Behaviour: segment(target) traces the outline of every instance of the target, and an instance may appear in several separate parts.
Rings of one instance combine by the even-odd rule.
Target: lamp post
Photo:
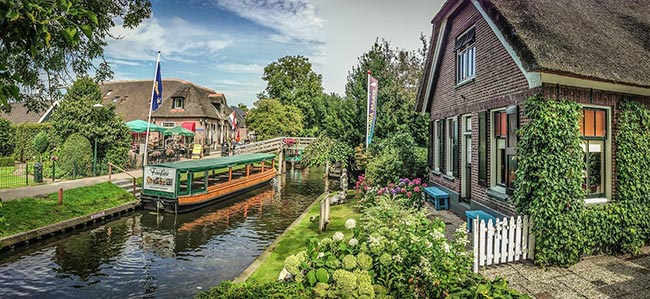
[[[97,136],[95,136],[94,141],[94,146],[93,165],[93,176],[97,175],[96,174],[96,170],[97,152]],[[98,103],[92,106],[92,109],[96,109],[94,110],[100,109],[104,107],[102,104]]]

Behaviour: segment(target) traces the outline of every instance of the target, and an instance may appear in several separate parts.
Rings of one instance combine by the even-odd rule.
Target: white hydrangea
[[[354,238],[351,238],[348,243],[349,245],[353,247],[357,245],[358,245],[358,240]]]
[[[351,230],[355,228],[356,226],[356,220],[351,218],[345,222],[345,228],[349,230]]]
[[[447,242],[443,242],[442,244],[443,250],[446,252],[444,253],[449,253],[450,251],[450,247],[448,243]]]
[[[445,238],[444,234],[438,231],[435,231],[433,234],[433,239],[436,240],[442,239]]]
[[[338,242],[343,240],[344,238],[344,234],[341,232],[337,232],[339,231],[335,232],[332,238],[333,240]]]

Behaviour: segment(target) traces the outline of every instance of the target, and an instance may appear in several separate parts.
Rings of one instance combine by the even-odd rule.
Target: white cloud
[[[142,64],[136,61],[125,60],[112,58],[108,58],[107,61],[109,64],[113,65],[113,64],[117,65],[136,66],[141,66]]]
[[[250,83],[233,80],[226,79],[224,80],[218,80],[214,82],[218,85],[231,86],[251,86],[252,84]]]
[[[324,22],[320,16],[317,6],[310,0],[215,0],[219,8],[233,12],[242,17],[253,21],[259,24],[278,31],[280,35],[271,36],[272,39],[281,40],[289,40],[293,39],[302,41],[321,42],[325,41],[323,33]]]
[[[232,73],[247,73],[262,74],[264,66],[257,64],[250,64],[228,63],[224,63],[222,64],[217,64],[215,67],[219,70]]]
[[[113,60],[119,60],[124,61],[129,60],[144,61],[156,59],[156,52],[160,50],[162,59],[168,59],[185,63],[194,63],[199,62],[195,58],[201,56],[210,56],[206,54],[214,54],[233,44],[232,40],[226,36],[217,37],[213,31],[205,27],[191,23],[178,17],[167,19],[163,22],[154,16],[143,21],[138,27],[131,29],[123,28],[119,19],[117,25],[110,30],[113,35],[122,38],[115,40],[109,40],[106,49],[106,56]]]

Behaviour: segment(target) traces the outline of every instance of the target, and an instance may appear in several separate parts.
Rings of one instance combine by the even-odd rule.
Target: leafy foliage
[[[345,144],[326,135],[321,135],[305,149],[302,155],[303,160],[302,161],[303,166],[308,167],[314,167],[321,166],[329,162],[332,165],[340,160],[343,164],[343,167],[346,167],[352,153],[351,148]]]
[[[90,141],[82,135],[78,133],[74,133],[68,137],[59,150],[59,161],[58,166],[66,175],[70,175],[74,173],[79,174],[86,174],[90,173],[93,152]]]
[[[402,192],[394,195],[383,194],[374,198],[375,205],[364,208],[358,225],[350,225],[347,232],[336,232],[332,238],[308,239],[305,251],[286,258],[284,267],[293,277],[293,281],[306,287],[312,287],[316,297],[323,298],[441,298],[449,296],[457,298],[476,298],[500,295],[504,298],[524,298],[528,297],[506,287],[507,283],[502,279],[491,281],[471,272],[471,255],[466,251],[467,237],[463,226],[457,231],[454,240],[448,241],[444,235],[444,224],[440,219],[429,220],[423,210],[412,209],[406,201],[407,197]],[[374,194],[378,190],[371,190],[366,195]],[[317,276],[318,272],[330,274]]]
[[[371,71],[373,76],[379,80],[379,87],[377,121],[375,131],[375,138],[381,139],[396,133],[405,133],[410,135],[417,144],[424,146],[428,139],[428,118],[413,111],[417,89],[422,72],[426,53],[426,43],[423,38],[423,48],[419,51],[408,51],[392,48],[387,41],[376,41],[369,52],[362,54],[357,65],[348,74],[346,89],[346,98],[329,113],[326,121],[328,134],[352,146],[365,143],[365,137],[367,101],[367,71]]]
[[[281,104],[294,106],[298,108],[302,113],[305,131],[308,136],[316,136],[321,129],[323,120],[325,119],[325,109],[322,98],[322,76],[314,72],[308,58],[301,56],[285,56],[265,67],[262,79],[268,83],[263,98],[270,98],[277,99]]]
[[[622,101],[619,108],[617,127],[618,133],[615,138],[616,139],[617,193],[619,200],[626,201],[632,201],[638,203],[647,202],[650,191],[650,153],[650,116],[650,110],[639,103],[634,101]]]
[[[283,282],[272,282],[263,284],[249,283],[233,283],[229,281],[225,281],[218,286],[206,292],[200,293],[196,298],[201,299],[217,298],[222,299],[270,299],[291,298],[302,299],[300,298],[309,299],[314,298],[312,290],[299,284]]]
[[[33,158],[37,153],[34,147],[34,139],[39,133],[43,131],[47,131],[51,129],[51,124],[46,123],[44,124],[21,124],[15,126],[15,146],[13,154],[14,158],[19,161],[24,162]]]
[[[255,131],[258,140],[263,140],[283,136],[301,136],[303,129],[303,118],[299,109],[290,105],[284,105],[279,101],[275,99],[260,99],[255,104],[255,108],[251,109],[247,116],[247,124],[251,130]]]
[[[106,39],[112,36],[109,30],[115,26],[115,20],[121,20],[121,27],[133,28],[151,14],[151,3],[147,0],[97,0],[79,1],[61,0],[57,1],[41,0],[8,0],[0,2],[0,109],[9,110],[8,100],[17,101],[27,100],[27,106],[32,110],[43,108],[43,100],[48,94],[50,99],[58,97],[66,79],[73,77],[68,74],[70,68],[78,75],[82,75],[92,68],[99,80],[112,76],[109,65],[103,59],[103,48],[107,45]],[[100,58],[101,62],[97,67],[92,63]]]
[[[52,135],[55,144],[60,144],[69,136],[78,133],[94,143],[97,139],[97,157],[106,157],[119,166],[124,166],[128,157],[127,153],[130,148],[130,131],[121,118],[115,111],[115,106],[111,105],[101,108],[93,108],[93,105],[101,102],[101,92],[98,85],[91,79],[87,77],[77,79],[53,114],[52,119],[53,126]]]
[[[13,157],[0,157],[0,167],[9,166],[14,166],[15,161]]]
[[[530,121],[521,128],[517,151],[516,189],[513,196],[518,212],[531,216],[535,223],[533,230],[536,238],[535,262],[541,265],[569,265],[577,262],[582,251],[584,242],[579,228],[575,223],[582,213],[585,194],[581,186],[584,163],[582,150],[580,146],[579,119],[581,108],[577,103],[567,100],[546,100],[537,96],[527,99],[525,113]]]
[[[7,156],[12,154],[15,146],[15,129],[8,120],[0,117],[0,156]]]
[[[378,184],[385,184],[392,181],[396,181],[401,177],[420,177],[424,175],[426,171],[426,150],[419,150],[417,145],[410,134],[406,133],[396,133],[386,138],[379,140],[379,142],[372,144],[369,151],[370,157],[366,167],[366,175],[369,179]]]
[[[42,160],[42,155],[48,150],[49,144],[49,140],[48,135],[46,131],[42,131],[38,133],[34,139],[34,147],[35,151],[39,154],[39,159]]]

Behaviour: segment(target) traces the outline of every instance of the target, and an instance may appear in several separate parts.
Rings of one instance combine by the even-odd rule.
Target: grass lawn
[[[66,190],[64,190],[63,199],[63,205],[57,205],[58,193],[49,194],[46,198],[24,198],[2,203],[2,208],[0,208],[0,217],[4,217],[4,222],[0,222],[0,237],[4,237],[34,229],[77,217],[90,214],[136,200],[131,194],[120,188],[108,182],[89,186]]]
[[[5,189],[26,186],[25,182],[26,183],[24,174],[20,176],[14,175],[16,167],[14,166],[5,166],[0,168],[0,189]],[[28,177],[29,185],[35,184],[32,177]]]
[[[330,210],[330,222],[325,233],[318,235],[318,221],[310,222],[310,217],[319,215],[320,205],[318,202],[311,206],[308,213],[302,220],[302,221],[281,237],[276,246],[268,257],[253,274],[249,277],[249,281],[257,281],[262,283],[275,281],[283,268],[285,258],[298,252],[305,249],[306,245],[306,240],[311,237],[317,237],[320,239],[327,237],[331,237],[337,231],[343,232],[346,236],[346,240],[350,238],[350,234],[344,226],[345,221],[351,218],[359,221],[360,214],[356,209],[356,199],[341,205],[332,206]],[[348,195],[349,198],[355,195]]]

